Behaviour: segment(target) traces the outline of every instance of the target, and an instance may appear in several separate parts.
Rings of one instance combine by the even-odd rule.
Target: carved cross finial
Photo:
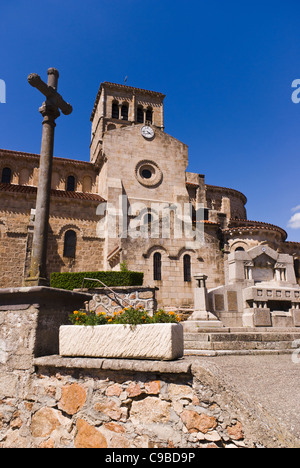
[[[69,103],[65,102],[61,95],[57,91],[57,85],[59,76],[59,72],[54,68],[48,68],[48,83],[43,82],[39,75],[34,73],[28,76],[28,81],[30,85],[38,89],[47,99],[54,106],[60,109],[64,115],[68,115],[72,113],[73,109]]]

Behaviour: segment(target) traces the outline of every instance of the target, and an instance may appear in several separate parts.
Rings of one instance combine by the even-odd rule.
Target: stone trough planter
[[[174,360],[182,357],[184,350],[183,327],[181,324],[168,323],[158,323],[156,324],[146,324],[133,326],[119,324],[92,326],[86,326],[68,325],[60,327],[59,341],[60,353],[61,356],[78,357],[113,358],[119,359],[124,358],[130,359],[169,360]]]

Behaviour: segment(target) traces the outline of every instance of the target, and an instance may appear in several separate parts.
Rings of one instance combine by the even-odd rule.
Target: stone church
[[[100,86],[91,115],[91,127],[90,162],[55,157],[53,164],[48,249],[48,276],[53,272],[67,272],[116,270],[125,265],[130,270],[144,272],[144,285],[157,287],[158,306],[182,309],[194,308],[195,274],[207,275],[208,304],[211,311],[228,326],[268,326],[282,323],[286,326],[300,326],[300,269],[299,265],[300,243],[288,242],[285,230],[269,223],[247,220],[246,196],[235,189],[208,185],[203,174],[187,172],[188,160],[188,146],[164,132],[164,94],[105,81]],[[39,155],[2,149],[0,153],[0,288],[23,286],[29,268],[39,171]]]

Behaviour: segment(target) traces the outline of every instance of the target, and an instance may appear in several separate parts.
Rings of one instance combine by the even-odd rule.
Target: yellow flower
[[[79,313],[80,312],[76,310],[76,311],[73,312],[74,315],[75,313],[75,315]]]
[[[168,313],[170,314],[168,315],[174,315],[176,314],[172,311]]]
[[[112,322],[112,319],[109,319],[108,322]]]

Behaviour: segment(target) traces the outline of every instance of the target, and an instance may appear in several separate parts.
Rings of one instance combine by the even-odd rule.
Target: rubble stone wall
[[[2,373],[0,379],[0,448],[187,448],[221,448],[254,447],[256,442],[248,432],[243,421],[243,416],[222,401],[216,393],[191,370],[191,365],[184,362],[163,363],[61,358],[57,356],[49,358],[40,358],[36,360],[36,367],[34,373],[22,372]]]
[[[170,448],[191,448],[296,447],[297,443],[279,427],[271,423],[263,412],[242,396],[216,373],[205,367],[204,362],[195,358],[183,358],[173,362],[119,359],[75,358],[62,357],[57,354],[58,329],[75,305],[79,306],[92,298],[88,294],[53,290],[49,288],[37,287],[0,291],[0,448]]]
[[[93,294],[93,298],[87,305],[88,309],[97,313],[103,312],[111,314],[119,311],[126,307],[141,307],[151,313],[155,311],[157,307],[156,296],[156,288],[131,286],[125,287],[102,288],[90,289],[88,290],[89,294]]]

